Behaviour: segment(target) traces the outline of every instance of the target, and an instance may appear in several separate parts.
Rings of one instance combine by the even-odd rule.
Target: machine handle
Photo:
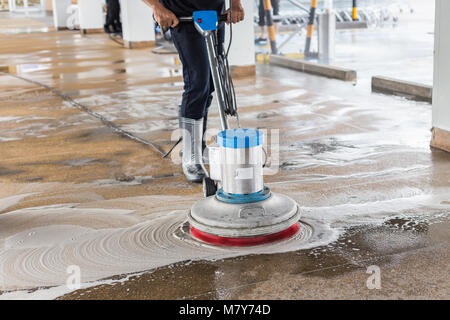
[[[189,16],[191,17],[177,17],[180,23],[186,23],[193,22],[193,16]],[[228,18],[228,15],[226,14],[222,14],[218,16],[218,22],[226,22]],[[161,29],[163,32],[164,34],[168,29],[169,31],[169,27],[162,27]],[[155,22],[156,20],[153,14],[153,18]]]
[[[193,22],[193,16],[189,16],[191,17],[178,17],[179,22],[182,23]],[[218,15],[218,22],[226,22],[228,18],[228,14],[220,14],[222,15]]]

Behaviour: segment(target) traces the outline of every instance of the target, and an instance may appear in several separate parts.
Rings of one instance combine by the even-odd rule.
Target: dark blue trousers
[[[197,120],[206,116],[213,97],[214,87],[211,75],[206,44],[205,40],[194,27],[193,23],[181,23],[176,27],[170,30],[174,44],[179,54],[183,67],[184,90],[180,107],[180,116]],[[220,53],[223,51],[224,31],[224,24],[221,22],[218,32],[218,40]]]

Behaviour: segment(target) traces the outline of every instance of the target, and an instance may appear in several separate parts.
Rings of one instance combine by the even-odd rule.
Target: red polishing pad
[[[298,232],[300,228],[298,223],[296,223],[288,228],[282,231],[272,234],[262,235],[250,237],[233,238],[231,237],[222,237],[209,234],[201,231],[191,226],[190,229],[190,233],[196,238],[204,242],[215,245],[220,246],[253,246],[286,239],[292,237]]]

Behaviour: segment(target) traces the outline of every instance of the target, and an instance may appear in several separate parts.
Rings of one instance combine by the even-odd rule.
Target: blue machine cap
[[[238,128],[240,129],[230,129],[220,132],[217,136],[217,141],[219,145],[228,148],[249,148],[257,146],[262,145],[264,136],[262,131],[254,129]]]
[[[204,11],[194,11],[193,14],[193,20],[201,29],[205,31],[212,30],[217,30],[218,20],[218,16],[216,11],[212,10],[208,10]]]

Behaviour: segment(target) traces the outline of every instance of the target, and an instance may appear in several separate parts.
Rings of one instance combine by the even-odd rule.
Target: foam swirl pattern
[[[39,226],[33,227],[31,222],[27,229],[3,238],[3,248],[0,253],[1,281],[3,291],[64,285],[68,279],[67,267],[73,265],[80,266],[82,283],[94,281],[114,276],[144,271],[184,261],[204,259],[212,260],[243,255],[292,251],[315,246],[318,242],[331,241],[332,233],[328,228],[314,227],[307,223],[300,221],[300,230],[293,238],[275,243],[246,248],[233,248],[215,247],[199,242],[190,236],[186,219],[186,211],[174,211],[164,214],[154,214],[147,216],[145,220],[122,228],[106,228],[98,229],[86,227],[85,219],[90,219],[89,209],[84,209],[84,213],[79,216],[79,225],[69,224],[62,222],[49,226]],[[66,215],[71,209],[66,207],[49,210],[20,210],[0,216],[0,224],[20,215],[21,219],[33,216],[36,222],[40,216],[56,220],[62,209]],[[123,215],[111,213],[107,219],[121,218]]]

